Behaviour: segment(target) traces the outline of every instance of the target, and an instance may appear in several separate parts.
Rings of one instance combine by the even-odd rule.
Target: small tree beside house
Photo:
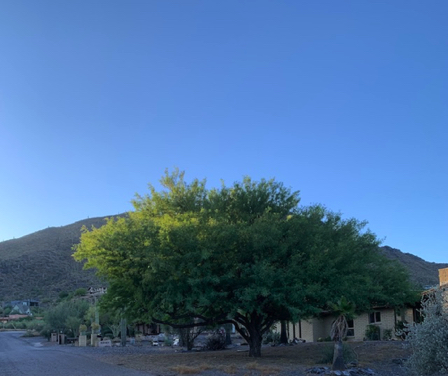
[[[347,320],[353,319],[355,312],[355,305],[347,300],[344,296],[336,303],[328,303],[331,309],[336,318],[332,324],[330,336],[334,342],[334,353],[332,367],[333,370],[345,370],[345,364],[343,354],[343,347],[342,340],[346,337],[348,329]]]

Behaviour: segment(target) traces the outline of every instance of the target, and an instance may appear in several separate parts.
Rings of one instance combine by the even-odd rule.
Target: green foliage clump
[[[15,322],[9,321],[11,322],[6,323],[4,326],[5,329],[17,329],[14,323]]]
[[[74,295],[75,297],[84,296],[87,294],[87,289],[85,288],[77,288],[79,289],[75,290]]]
[[[85,324],[81,324],[79,327],[79,333],[85,335],[87,330],[87,326]]]
[[[26,321],[26,326],[27,330],[30,330],[40,332],[44,327],[45,323],[43,320],[39,320],[33,319],[27,322]]]
[[[392,329],[386,329],[385,331],[384,329],[383,336],[383,340],[391,340],[392,338],[393,333]]]
[[[15,326],[16,329],[25,329],[27,328],[26,323],[27,322],[20,320],[22,321],[16,321]]]
[[[280,342],[280,333],[270,330],[263,336],[263,344],[271,344],[278,345]]]
[[[444,374],[448,373],[448,313],[447,309],[448,303],[448,298],[445,292],[438,291],[431,296],[426,296],[423,298],[421,311],[423,318],[422,322],[408,327],[409,331],[407,336],[407,340],[412,350],[412,354],[406,365],[413,374],[420,375],[428,375],[437,373]]]
[[[367,325],[365,333],[365,339],[373,341],[380,340],[380,327],[376,325],[370,324],[368,325]]]
[[[11,312],[13,308],[14,307],[9,306],[5,306],[3,310],[3,315],[8,316]]]
[[[66,291],[60,291],[58,295],[60,300],[62,300],[68,297],[69,295],[70,294]]]
[[[83,300],[76,300],[74,301],[64,300],[57,305],[46,312],[44,316],[45,325],[42,331],[42,334],[49,337],[51,332],[62,332],[70,336],[77,336],[79,333],[79,326],[83,323],[84,317],[89,308],[89,303]]]

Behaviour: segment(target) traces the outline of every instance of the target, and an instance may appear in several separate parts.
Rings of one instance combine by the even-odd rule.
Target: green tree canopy
[[[151,185],[149,195],[139,196],[133,202],[135,209],[124,218],[111,219],[101,228],[83,231],[80,244],[75,247],[75,260],[86,260],[85,268],[93,267],[110,281],[110,287],[103,301],[110,306],[125,308],[130,315],[176,326],[232,323],[250,345],[250,356],[260,356],[262,335],[278,320],[295,320],[308,317],[328,308],[327,303],[345,296],[361,310],[376,305],[400,305],[409,298],[409,285],[405,271],[378,254],[378,241],[372,233],[363,230],[366,224],[353,219],[346,220],[320,206],[304,208],[299,206],[299,195],[274,180],[262,180],[254,183],[249,177],[228,187],[223,185],[218,189],[206,189],[204,181],[195,180],[189,184],[184,180],[184,173],[177,170],[161,179],[163,190],[158,191]]]
[[[45,313],[44,318],[46,325],[45,330],[48,335],[51,331],[62,332],[68,335],[77,336],[79,327],[83,322],[84,316],[89,308],[89,303],[83,300],[74,300],[72,301],[63,301],[50,309]]]

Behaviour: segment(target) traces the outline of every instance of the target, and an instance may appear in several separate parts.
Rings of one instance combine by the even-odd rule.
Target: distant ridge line
[[[63,291],[71,292],[78,288],[101,287],[105,285],[105,281],[98,278],[92,270],[83,270],[81,263],[75,262],[72,256],[72,246],[80,242],[81,228],[85,226],[90,229],[94,226],[98,228],[106,223],[106,218],[126,217],[127,213],[122,213],[117,215],[89,218],[77,221],[71,224],[59,227],[49,227],[21,237],[0,242],[0,301],[26,299],[31,296],[41,300],[45,299],[52,300],[58,297],[59,293]],[[448,263],[440,263],[428,262],[415,255],[404,253],[399,250],[386,245],[379,248],[382,253],[390,259],[396,260],[407,268],[412,279],[419,287],[433,286],[438,284],[438,269],[448,267]]]

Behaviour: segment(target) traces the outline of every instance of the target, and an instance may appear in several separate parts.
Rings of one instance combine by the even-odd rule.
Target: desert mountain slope
[[[420,286],[424,288],[437,285],[439,281],[438,278],[438,269],[447,268],[448,264],[440,263],[428,262],[416,256],[409,253],[404,253],[397,249],[387,246],[380,247],[380,248],[384,255],[390,259],[395,259],[406,267],[410,274],[412,280]]]
[[[106,216],[82,220],[66,226],[48,228],[17,239],[0,242],[0,302],[18,299],[55,299],[61,291],[73,291],[78,288],[93,286],[98,287],[106,284],[97,278],[92,270],[82,270],[82,265],[74,261],[72,257],[72,246],[79,242],[81,227],[101,227],[105,222]],[[438,281],[438,269],[448,267],[448,264],[440,264],[427,262],[418,257],[387,246],[380,248],[386,257],[397,260],[407,268],[414,282],[423,287],[436,285]]]
[[[81,287],[98,286],[105,285],[94,274],[93,270],[85,271],[80,263],[74,261],[72,257],[72,245],[79,243],[81,227],[85,225],[89,230],[92,226],[100,227],[104,224],[107,217],[88,218],[66,226],[48,228],[17,239],[0,242],[0,302],[18,299],[53,299],[62,291],[72,291]]]

